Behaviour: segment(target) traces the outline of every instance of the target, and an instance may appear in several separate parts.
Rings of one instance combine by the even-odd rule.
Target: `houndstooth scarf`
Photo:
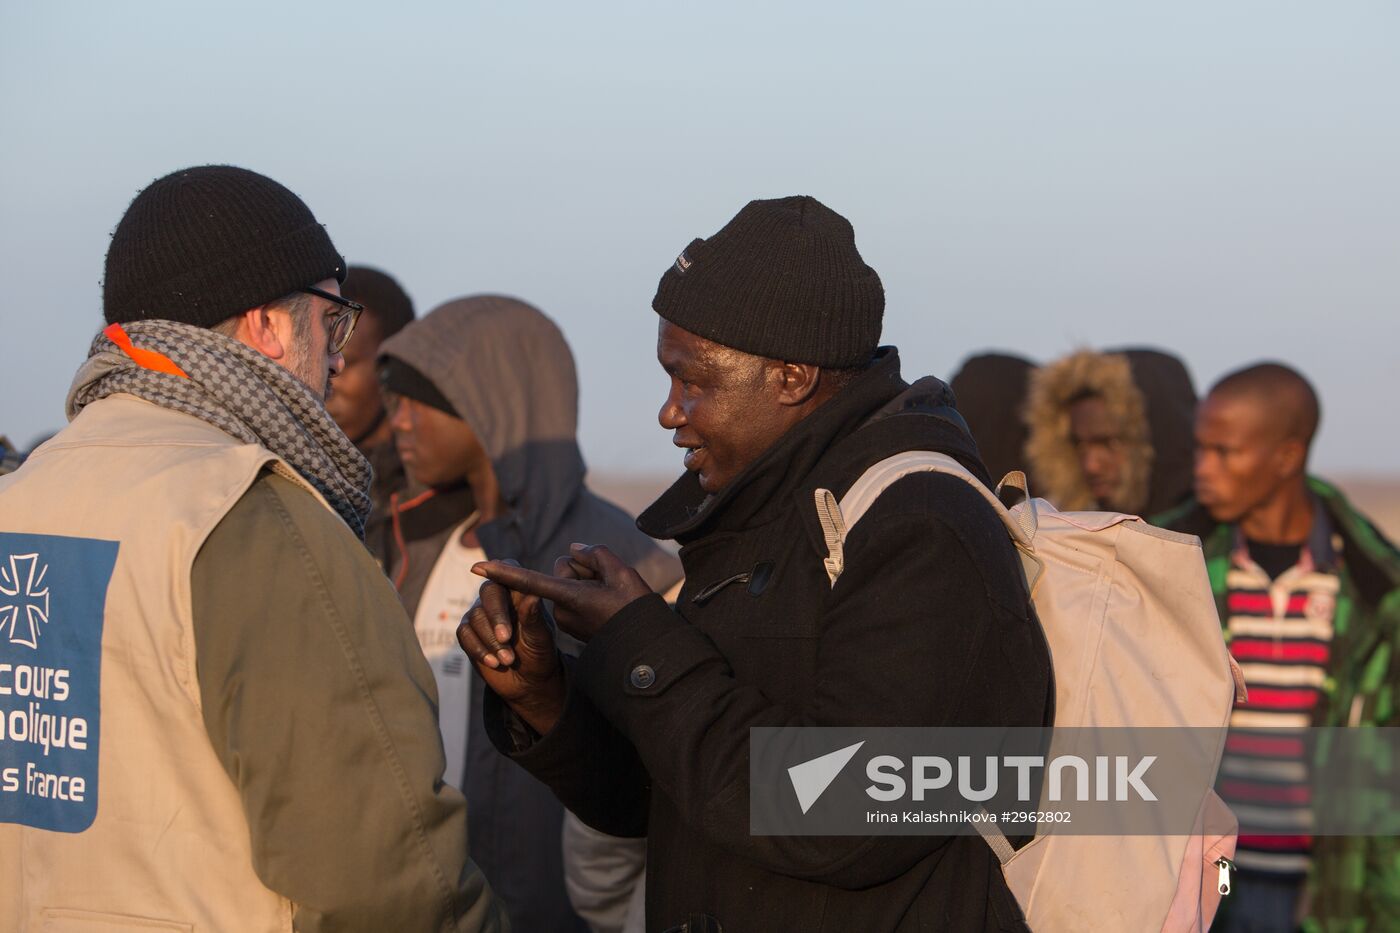
[[[138,364],[102,332],[94,339],[88,359],[76,377],[67,402],[68,418],[73,418],[85,405],[116,393],[128,393],[168,409],[192,415],[242,441],[263,446],[287,462],[320,493],[361,539],[371,502],[368,492],[372,475],[371,466],[325,411],[323,403],[292,373],[238,341],[208,329],[170,321],[148,320],[122,325],[133,346],[165,355],[187,374],[188,378],[150,369]]]

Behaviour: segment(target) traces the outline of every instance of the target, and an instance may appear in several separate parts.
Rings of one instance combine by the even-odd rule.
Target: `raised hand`
[[[551,729],[563,711],[567,689],[553,634],[542,617],[539,597],[509,590],[505,587],[489,581],[483,584],[477,601],[465,615],[457,630],[459,644],[489,687],[538,733],[545,734]],[[513,560],[501,565],[519,567]]]
[[[653,592],[640,575],[604,546],[576,545],[571,546],[570,555],[555,562],[555,576],[527,570],[512,562],[490,561],[479,563],[472,568],[474,572],[508,588],[513,592],[551,600],[555,605],[554,615],[561,629],[582,641],[587,641],[619,611],[634,600]]]

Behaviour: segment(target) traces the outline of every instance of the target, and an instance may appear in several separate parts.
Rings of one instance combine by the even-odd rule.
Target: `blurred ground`
[[[1371,519],[1392,542],[1400,541],[1400,478],[1371,476],[1340,476],[1328,478],[1339,486],[1357,508]]]
[[[1365,514],[1393,541],[1400,540],[1400,477],[1368,476],[1336,476],[1327,478],[1338,485],[1353,503]],[[589,485],[601,495],[619,505],[634,515],[648,505],[679,476],[679,470],[674,474],[642,474],[602,473],[589,476]]]

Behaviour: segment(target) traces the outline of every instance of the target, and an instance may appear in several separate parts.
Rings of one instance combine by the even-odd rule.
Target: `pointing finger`
[[[566,606],[573,606],[581,595],[580,588],[586,585],[579,581],[562,579],[496,561],[487,561],[474,564],[472,572],[485,577],[514,591],[541,597]]]

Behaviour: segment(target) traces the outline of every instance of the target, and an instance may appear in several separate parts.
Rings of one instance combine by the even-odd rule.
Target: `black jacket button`
[[[650,687],[656,680],[656,675],[654,670],[651,666],[643,664],[635,667],[630,674],[630,682],[633,687],[640,689],[645,689]]]

